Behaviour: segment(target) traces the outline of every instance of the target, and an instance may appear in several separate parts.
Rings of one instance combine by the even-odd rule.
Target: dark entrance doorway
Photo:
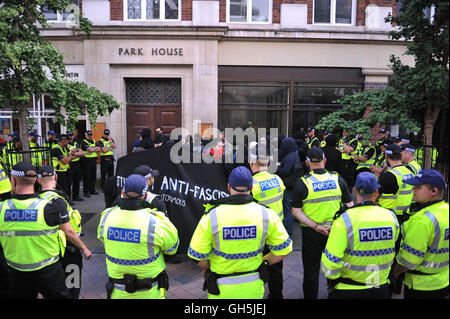
[[[169,135],[174,128],[181,126],[181,79],[175,79],[171,78],[167,79],[156,78],[154,79],[126,79],[127,119],[127,149],[129,153],[132,150],[134,141],[139,137],[139,132],[145,128],[149,128],[152,133],[152,139],[154,139],[155,129],[160,126],[162,127],[164,134]]]

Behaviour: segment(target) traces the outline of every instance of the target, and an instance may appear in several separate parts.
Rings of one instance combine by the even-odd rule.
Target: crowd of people
[[[382,138],[372,147],[361,133],[351,139],[345,131],[340,141],[332,132],[325,132],[322,143],[315,135],[315,129],[310,127],[304,137],[267,137],[233,146],[223,136],[212,144],[196,136],[185,139],[184,143],[189,150],[209,155],[218,159],[234,154],[234,163],[227,163],[229,197],[206,203],[205,210],[192,236],[187,255],[198,263],[205,276],[204,288],[210,299],[264,298],[264,283],[268,284],[269,298],[283,299],[283,259],[292,252],[292,242],[294,217],[301,225],[304,299],[318,299],[319,278],[321,273],[327,276],[329,299],[388,299],[403,288],[406,299],[441,298],[448,296],[449,262],[449,207],[442,197],[447,184],[439,171],[422,168],[415,158],[416,150],[405,137],[391,137],[384,129]],[[0,205],[0,241],[3,252],[0,256],[0,284],[2,297],[35,298],[38,292],[46,298],[79,298],[79,289],[67,289],[63,265],[70,263],[82,267],[81,257],[90,258],[91,252],[77,235],[81,230],[80,214],[70,205],[75,191],[56,191],[61,169],[70,167],[74,159],[85,156],[85,171],[89,169],[91,155],[98,152],[112,157],[113,141],[105,129],[102,144],[93,141],[89,130],[80,147],[66,150],[71,135],[62,134],[57,145],[51,149],[52,162],[37,169],[30,162],[20,161],[12,166],[10,179],[0,166],[0,187],[4,201]],[[164,201],[149,190],[160,172],[141,164],[125,180],[124,186],[102,213],[97,233],[98,239],[104,243],[108,280],[106,286],[108,298],[165,298],[169,274],[165,271],[167,258],[175,254],[179,245],[178,230],[169,219]],[[149,130],[144,129],[134,147],[136,152],[175,142],[160,135],[153,141]],[[276,173],[267,171],[274,158],[270,151],[270,143],[277,143],[278,158]],[[244,147],[244,163],[237,161],[239,148]],[[88,178],[83,190],[94,193]],[[104,158],[105,173],[111,168],[111,162]]]

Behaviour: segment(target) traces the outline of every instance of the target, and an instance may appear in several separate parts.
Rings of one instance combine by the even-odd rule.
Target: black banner
[[[186,163],[174,164],[170,159],[170,147],[160,147],[155,149],[139,152],[132,153],[119,159],[117,163],[117,168],[116,172],[117,180],[117,186],[121,189],[127,176],[129,176],[136,167],[140,165],[147,165],[159,171],[159,175],[155,179],[155,183],[152,192],[159,195],[165,202],[167,209],[169,218],[178,230],[180,240],[179,253],[183,253],[187,252],[192,235],[200,219],[204,212],[204,204],[212,200],[223,198],[229,196],[227,189],[227,179],[226,172],[223,165],[218,163]]]

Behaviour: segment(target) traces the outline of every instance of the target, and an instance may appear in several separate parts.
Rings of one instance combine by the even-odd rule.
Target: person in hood
[[[325,169],[328,171],[332,171],[339,172],[340,163],[342,158],[341,153],[336,147],[337,143],[337,137],[334,135],[328,135],[325,139],[325,145],[322,149],[324,153],[326,158]]]
[[[297,144],[294,138],[286,137],[282,140],[278,155],[280,160],[276,173],[281,177],[286,187],[283,198],[283,208],[284,218],[283,222],[289,235],[292,235],[292,229],[293,219],[291,210],[292,194],[296,180],[304,174],[303,167],[300,161]]]

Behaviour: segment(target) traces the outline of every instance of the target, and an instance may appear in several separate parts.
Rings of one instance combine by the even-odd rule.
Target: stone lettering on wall
[[[154,56],[183,56],[183,48],[152,48],[151,51],[151,55]],[[143,56],[144,52],[143,48],[118,48],[118,55],[121,56]]]

